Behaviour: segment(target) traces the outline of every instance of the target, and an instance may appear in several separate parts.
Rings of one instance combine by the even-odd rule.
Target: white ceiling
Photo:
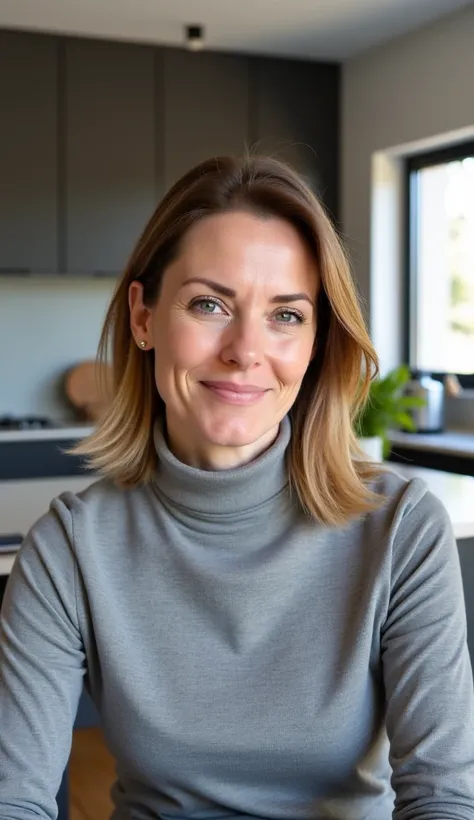
[[[0,27],[17,28],[176,45],[183,43],[183,25],[197,23],[205,26],[207,47],[218,50],[335,60],[343,60],[377,44],[424,25],[444,15],[471,4],[473,0],[0,0]]]

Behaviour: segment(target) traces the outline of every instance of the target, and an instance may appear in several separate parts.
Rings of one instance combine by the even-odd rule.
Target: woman
[[[445,510],[420,481],[409,482],[362,462],[351,429],[351,415],[364,397],[375,361],[340,244],[320,205],[297,175],[272,159],[212,159],[187,174],[164,198],[146,228],[111,302],[102,337],[102,354],[112,340],[114,387],[108,414],[81,450],[104,477],[80,494],[63,493],[29,532],[12,572],[2,618],[0,776],[0,818],[54,817],[54,797],[69,753],[73,720],[84,679],[101,715],[108,744],[116,759],[118,779],[113,791],[117,818],[228,818],[382,820],[474,819],[474,745],[473,690],[457,551]]]

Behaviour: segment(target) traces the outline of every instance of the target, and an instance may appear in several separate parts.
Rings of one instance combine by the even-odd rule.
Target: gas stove
[[[0,416],[0,430],[23,430],[50,429],[56,427],[57,425],[53,420],[46,417],[33,415],[16,417],[9,415]]]

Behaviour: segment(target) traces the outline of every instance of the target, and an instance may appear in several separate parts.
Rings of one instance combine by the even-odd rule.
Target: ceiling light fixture
[[[204,46],[204,29],[202,25],[193,24],[184,26],[185,32],[185,43],[188,49],[194,51],[201,50]]]

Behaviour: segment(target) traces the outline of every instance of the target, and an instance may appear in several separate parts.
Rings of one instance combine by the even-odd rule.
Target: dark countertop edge
[[[474,433],[467,430],[446,430],[445,432],[439,433],[404,433],[396,431],[388,434],[388,438],[394,450],[404,450],[417,451],[429,453],[438,453],[449,456],[470,459],[474,459]],[[472,439],[472,449],[463,449],[462,445],[458,446],[454,446],[451,442],[446,441],[447,437],[452,437],[457,435]],[[423,440],[418,439],[423,435]]]
[[[11,481],[15,480],[49,478],[63,476],[77,476],[89,473],[85,459],[81,456],[64,452],[78,443],[78,439],[43,439],[14,441],[10,442],[0,441],[0,481]]]

